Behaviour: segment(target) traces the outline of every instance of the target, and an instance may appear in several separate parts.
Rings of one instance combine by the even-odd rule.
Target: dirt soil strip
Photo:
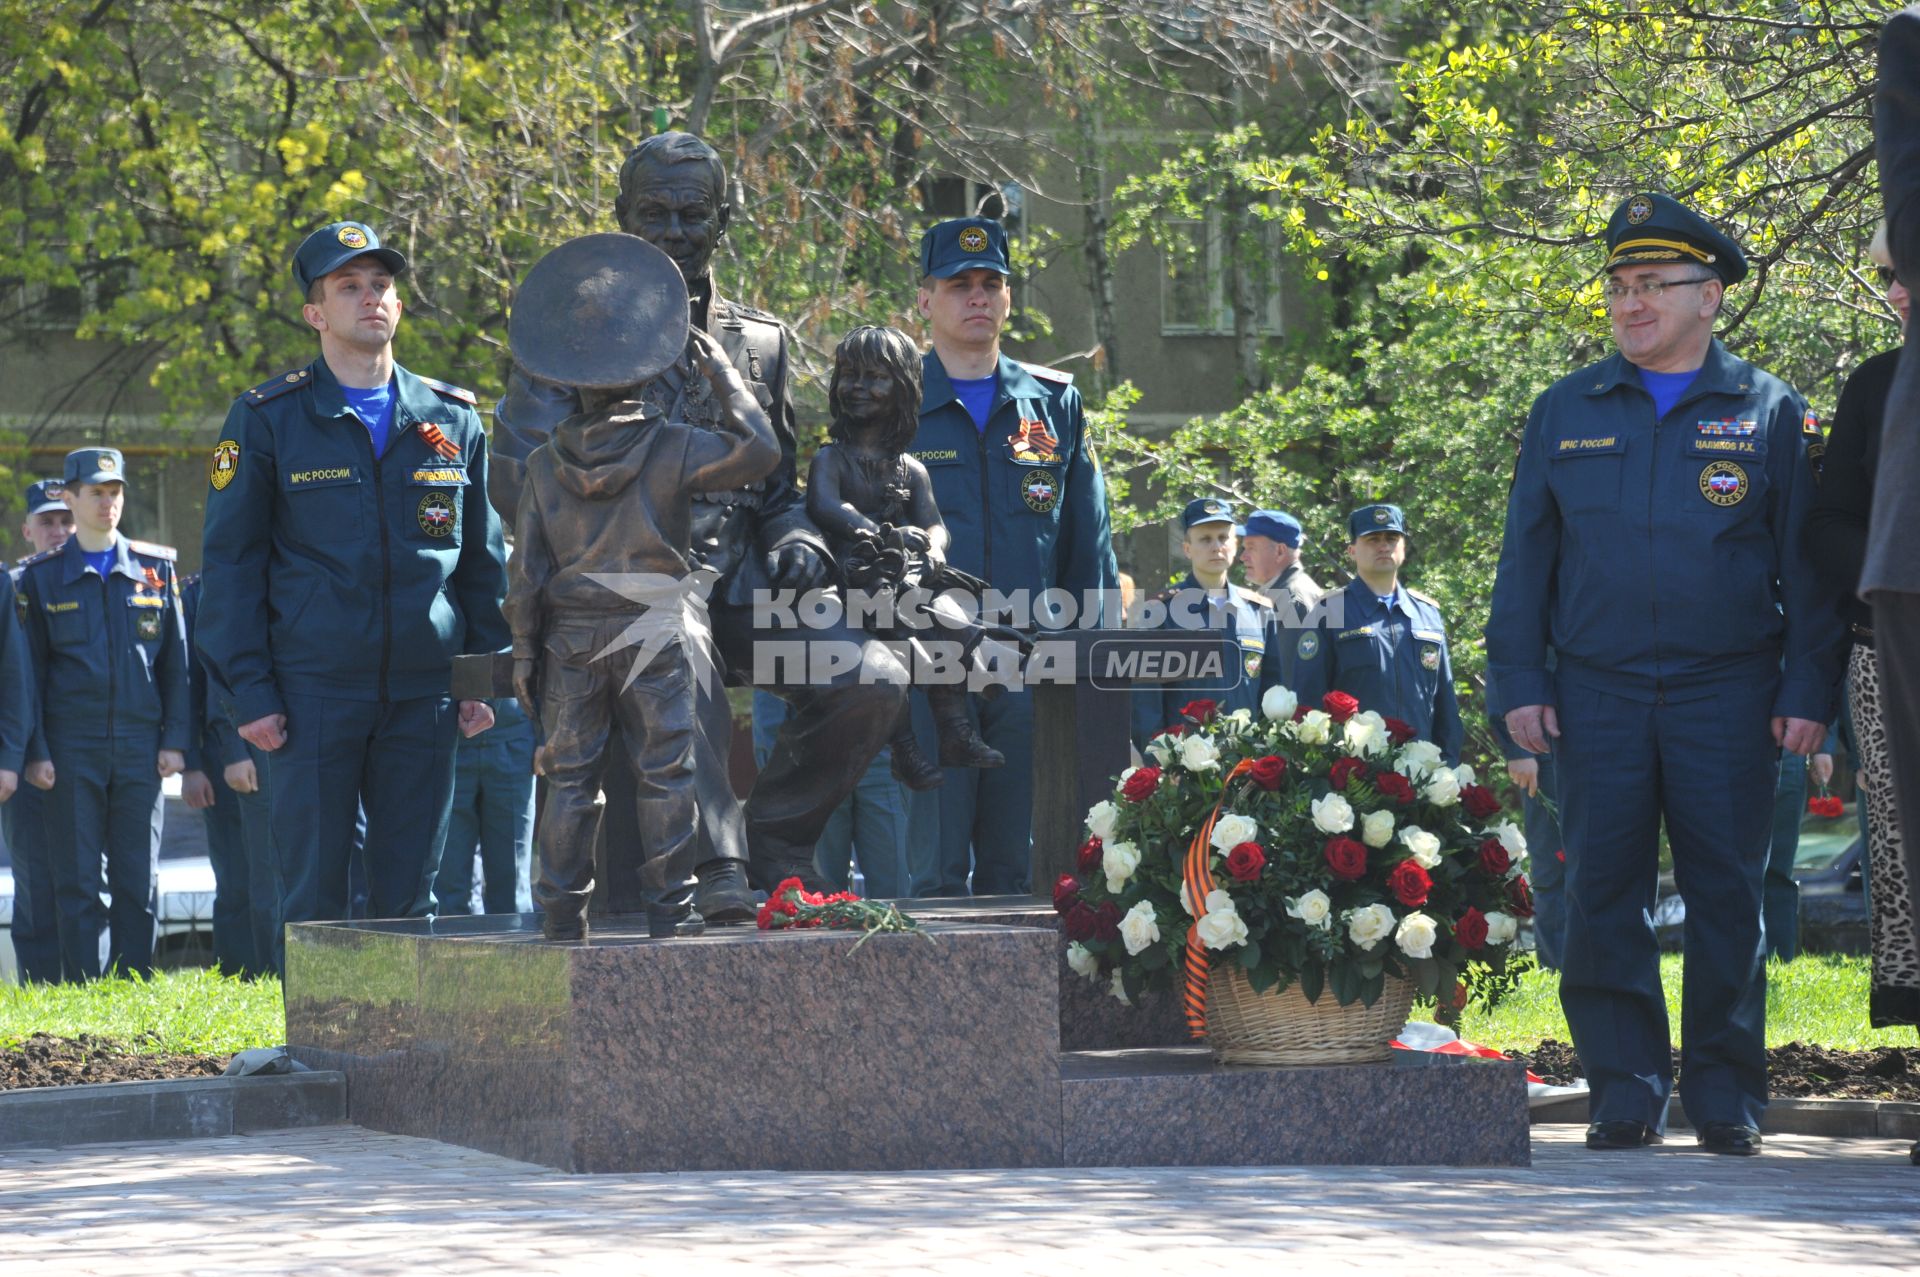
[[[23,1088],[219,1076],[228,1062],[229,1055],[137,1053],[120,1041],[88,1035],[75,1039],[36,1033],[16,1047],[0,1050],[0,1091]]]
[[[1839,1051],[1797,1042],[1768,1050],[1769,1090],[1775,1098],[1816,1098],[1920,1102],[1920,1047],[1886,1047],[1863,1051]],[[1568,1085],[1586,1074],[1574,1050],[1570,1045],[1549,1039],[1530,1052],[1514,1052],[1515,1058],[1525,1059],[1534,1073],[1549,1083]],[[1680,1071],[1680,1053],[1673,1052],[1673,1068],[1677,1077]]]

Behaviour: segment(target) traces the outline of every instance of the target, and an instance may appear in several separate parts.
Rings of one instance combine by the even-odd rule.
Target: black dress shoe
[[[1637,1120],[1624,1119],[1595,1122],[1587,1128],[1585,1147],[1596,1150],[1628,1149],[1663,1144],[1663,1137],[1648,1124]]]
[[[1698,1143],[1710,1153],[1740,1156],[1752,1156],[1760,1153],[1762,1134],[1755,1128],[1737,1123],[1706,1122],[1698,1133]]]

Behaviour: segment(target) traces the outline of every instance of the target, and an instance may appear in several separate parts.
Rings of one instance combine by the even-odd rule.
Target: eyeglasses
[[[1605,291],[1606,304],[1610,307],[1617,305],[1631,297],[1643,297],[1649,301],[1656,301],[1670,289],[1690,285],[1717,281],[1717,275],[1679,280],[1668,280],[1650,279],[1635,285],[1626,285],[1610,282]]]
[[[1875,271],[1880,284],[1883,289],[1890,287],[1896,281],[1896,273],[1893,268],[1885,266],[1878,266]]]

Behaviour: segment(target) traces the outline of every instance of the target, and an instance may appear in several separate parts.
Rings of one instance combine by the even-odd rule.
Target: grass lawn
[[[280,982],[270,978],[249,982],[201,968],[156,973],[151,981],[120,977],[75,985],[0,986],[0,1049],[12,1048],[36,1032],[65,1037],[92,1035],[113,1039],[136,1051],[173,1054],[229,1054],[251,1047],[283,1045],[286,1035]]]
[[[1867,1025],[1869,961],[1865,956],[1807,955],[1789,963],[1768,964],[1767,1042],[1770,1047],[1798,1041],[1844,1050],[1860,1050],[1881,1046],[1915,1046],[1920,1040],[1912,1027],[1875,1030]],[[1457,1030],[1467,1040],[1504,1050],[1529,1047],[1545,1039],[1571,1040],[1558,998],[1558,975],[1552,971],[1531,971],[1517,990],[1490,1014],[1476,1008],[1466,1011]],[[1662,977],[1674,1041],[1679,1042],[1682,959],[1678,954],[1662,955]],[[1415,1010],[1416,1018],[1431,1019],[1431,1010]]]

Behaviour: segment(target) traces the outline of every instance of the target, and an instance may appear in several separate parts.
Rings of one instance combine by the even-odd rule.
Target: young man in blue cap
[[[46,795],[32,785],[21,785],[0,810],[0,817],[11,858],[14,887],[13,912],[10,935],[15,950],[17,974],[21,983],[54,983],[63,978],[51,855],[45,824]],[[26,514],[21,531],[35,555],[59,549],[72,533],[73,517],[62,497],[64,485],[58,478],[35,482],[26,489]],[[16,595],[29,555],[9,571],[9,591]],[[29,709],[34,692],[30,677],[21,711],[31,720]],[[19,654],[24,668],[26,658],[23,646]]]
[[[1436,601],[1398,580],[1406,553],[1406,530],[1403,511],[1394,504],[1371,504],[1350,513],[1348,553],[1357,573],[1344,589],[1327,598],[1323,615],[1313,625],[1292,635],[1295,661],[1293,687],[1303,705],[1316,706],[1329,691],[1342,691],[1358,699],[1360,707],[1406,723],[1418,738],[1436,744],[1448,764],[1458,764],[1464,734],[1452,678],[1445,625]]]
[[[1748,264],[1733,240],[1667,195],[1642,192],[1622,202],[1607,226],[1606,292],[1617,353],[1544,390],[1528,417],[1514,477],[1487,633],[1492,704],[1522,751],[1555,756],[1568,875],[1561,999],[1592,1088],[1590,1149],[1634,1148],[1661,1142],[1673,1083],[1670,1032],[1650,912],[1657,888],[1660,827],[1667,828],[1678,885],[1687,899],[1681,1071],[1687,1115],[1707,1150],[1738,1155],[1757,1153],[1767,1096],[1762,892],[1779,749],[1805,754],[1819,746],[1833,711],[1846,643],[1834,588],[1817,578],[1803,535],[1816,484],[1807,449],[1819,428],[1792,387],[1728,352],[1712,334],[1727,288],[1744,278]]]
[[[1280,510],[1252,510],[1241,529],[1240,556],[1250,590],[1272,601],[1283,630],[1292,631],[1306,626],[1326,593],[1305,571],[1298,560],[1304,539],[1301,523],[1293,516]],[[1288,686],[1292,686],[1293,643],[1282,642],[1281,679]]]
[[[485,701],[451,702],[448,691],[453,655],[502,651],[510,639],[500,608],[506,581],[501,528],[487,497],[488,447],[469,391],[419,376],[396,364],[391,347],[402,309],[395,285],[407,262],[360,222],[337,222],[309,234],[295,255],[292,274],[305,297],[303,317],[319,338],[320,358],[247,391],[231,407],[209,465],[198,647],[243,739],[263,751],[282,923],[346,917],[349,856],[363,804],[370,915],[382,918],[429,915],[451,797],[455,733],[477,734],[493,722]],[[271,965],[283,970],[282,944],[276,943]]]
[[[922,236],[917,305],[930,330],[932,349],[925,355],[919,427],[911,451],[928,469],[938,506],[951,536],[948,559],[954,567],[982,578],[1001,594],[1023,593],[1033,604],[1046,589],[1070,590],[1083,605],[1118,586],[1103,479],[1085,432],[1081,400],[1069,374],[1013,360],[1000,351],[1000,338],[1011,309],[1006,233],[999,221],[975,217],[940,222]],[[986,771],[952,767],[940,789],[914,798],[916,830],[925,829],[924,809],[939,808],[938,838],[916,836],[915,884],[918,895],[964,894],[971,863],[974,894],[1024,894],[1030,890],[1033,719],[1031,694],[1015,689],[991,701],[974,701],[981,737],[1007,758],[1004,767]],[[924,697],[916,697],[916,728],[927,750],[935,737]]]
[[[187,654],[172,547],[128,540],[117,532],[125,500],[125,460],[115,448],[86,448],[66,456],[63,499],[74,515],[74,534],[61,548],[28,559],[21,578],[21,609],[38,692],[26,779],[48,793],[45,806],[64,976],[92,980],[109,971],[150,976],[155,935],[155,884],[161,829],[161,781],[183,770],[190,729]]]
[[[1221,715],[1243,708],[1257,714],[1264,691],[1280,682],[1282,640],[1273,603],[1263,595],[1233,584],[1228,578],[1236,550],[1236,515],[1230,504],[1210,497],[1190,501],[1181,513],[1182,549],[1190,561],[1190,572],[1171,590],[1153,596],[1149,603],[1165,609],[1159,630],[1225,630],[1238,643],[1241,665],[1223,671],[1223,676],[1170,685],[1140,685],[1134,691],[1133,743],[1143,750],[1150,739],[1182,721],[1182,708],[1194,700],[1212,700]]]

